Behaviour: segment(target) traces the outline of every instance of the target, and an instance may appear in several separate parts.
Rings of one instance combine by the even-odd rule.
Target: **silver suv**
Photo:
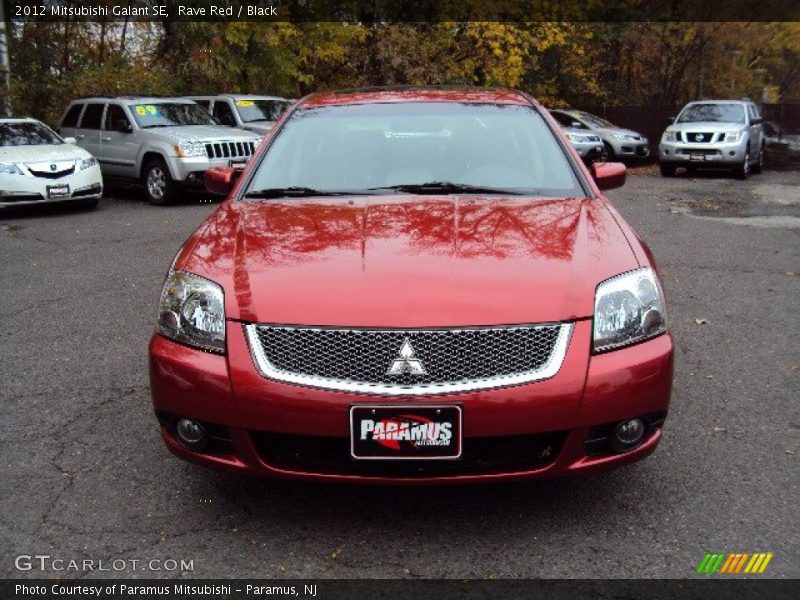
[[[133,97],[95,97],[76,100],[71,103],[61,120],[59,130],[62,136],[74,137],[78,144],[98,159],[104,177],[141,181],[145,186],[148,200],[153,204],[167,204],[173,201],[181,188],[190,187],[202,188],[204,171],[215,166],[242,166],[253,154],[262,137],[251,132],[222,127],[193,101],[177,98]]]
[[[263,136],[270,130],[276,120],[293,101],[282,97],[270,96],[227,94],[208,96],[192,96],[186,97],[196,102],[205,109],[222,125],[248,130]]]
[[[659,156],[661,172],[664,177],[673,177],[678,167],[686,167],[690,172],[700,168],[730,168],[743,180],[751,172],[758,173],[762,171],[765,142],[762,118],[755,104],[748,100],[709,100],[692,102],[685,106],[664,132],[659,145]]]
[[[602,139],[604,148],[603,154],[600,158],[601,161],[609,161],[629,159],[646,159],[650,153],[649,141],[644,135],[632,130],[621,128],[598,116],[584,111],[568,109],[552,109],[551,113],[558,122],[564,127],[580,129],[598,135]]]

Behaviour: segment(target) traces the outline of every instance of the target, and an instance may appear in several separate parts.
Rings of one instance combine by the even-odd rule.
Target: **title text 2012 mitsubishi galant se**
[[[221,167],[206,173],[207,187],[229,195],[183,246],[171,266],[161,295],[157,328],[150,345],[151,388],[163,439],[172,452],[190,461],[249,474],[339,481],[425,483],[559,476],[607,469],[644,458],[659,444],[671,390],[673,344],[667,331],[664,298],[650,252],[599,191],[624,183],[623,165],[597,162],[587,171],[549,113],[527,95],[512,91],[445,88],[353,91],[310,95],[285,112],[243,172]]]

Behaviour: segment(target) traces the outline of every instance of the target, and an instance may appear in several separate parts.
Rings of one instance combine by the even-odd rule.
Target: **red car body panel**
[[[661,438],[661,428],[654,428],[642,444],[627,453],[587,454],[586,441],[597,427],[642,415],[666,415],[671,387],[674,348],[669,334],[606,353],[591,353],[595,290],[598,283],[617,274],[654,264],[649,250],[599,192],[590,175],[547,111],[540,110],[591,189],[590,198],[526,199],[471,195],[426,197],[410,195],[256,201],[226,201],[212,213],[180,251],[173,266],[217,282],[225,292],[227,353],[221,356],[184,346],[155,334],[150,343],[150,374],[154,406],[159,415],[186,416],[229,430],[234,451],[222,454],[194,452],[182,446],[166,425],[161,433],[169,449],[186,460],[249,474],[345,481],[407,483],[466,482],[596,472],[638,460],[652,453]],[[390,402],[424,406],[457,404],[463,408],[463,439],[563,432],[563,442],[550,463],[529,469],[423,476],[387,476],[335,470],[291,468],[269,462],[253,439],[261,432],[345,440],[350,435],[348,415],[351,405],[384,403],[387,397],[311,388],[269,380],[257,370],[243,330],[246,323],[378,328],[418,328],[543,323],[571,321],[574,325],[563,365],[553,377],[527,384],[459,394],[392,398]],[[293,107],[380,102],[444,101],[537,104],[523,94],[508,91],[408,90],[321,94],[303,100]],[[258,152],[263,153],[289,113],[273,128]]]

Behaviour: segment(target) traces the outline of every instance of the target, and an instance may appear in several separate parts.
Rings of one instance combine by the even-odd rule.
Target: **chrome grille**
[[[564,358],[572,328],[571,324],[534,325],[451,329],[388,330],[347,329],[246,325],[246,334],[257,366],[265,377],[296,384],[345,391],[392,395],[436,394],[467,391],[525,383],[550,377],[558,371]],[[409,343],[414,356],[404,356],[418,362],[422,369],[392,369],[397,361],[404,362],[400,351]]]
[[[255,142],[238,142],[231,141],[227,142],[220,142],[206,143],[205,147],[209,158],[247,158],[253,155],[255,148]]]

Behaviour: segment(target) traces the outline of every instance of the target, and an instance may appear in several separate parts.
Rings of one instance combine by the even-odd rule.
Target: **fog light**
[[[644,435],[646,429],[644,421],[640,418],[636,418],[619,423],[614,430],[612,440],[612,445],[617,452],[625,452],[631,450],[640,443]]]
[[[207,444],[207,433],[205,427],[200,423],[191,419],[181,418],[176,425],[176,435],[181,444],[190,449],[195,450],[200,450]]]

